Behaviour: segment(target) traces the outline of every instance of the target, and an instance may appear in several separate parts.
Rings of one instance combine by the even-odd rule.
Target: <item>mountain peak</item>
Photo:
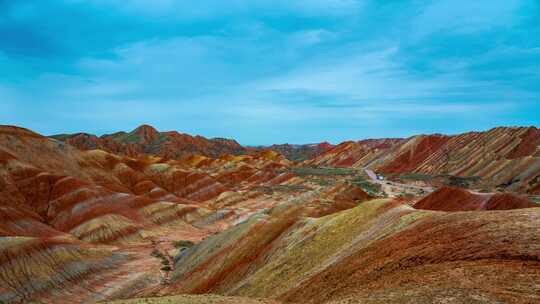
[[[146,133],[159,133],[153,126],[146,124],[142,124],[132,131],[131,133],[139,134]]]
[[[143,124],[138,127],[131,132],[130,134],[136,135],[140,137],[145,142],[150,142],[159,138],[159,132],[153,127],[149,125],[145,124]]]

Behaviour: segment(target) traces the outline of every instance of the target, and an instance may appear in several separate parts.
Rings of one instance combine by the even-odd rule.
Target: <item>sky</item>
[[[0,0],[0,123],[22,126],[44,134],[84,132],[100,135],[121,130],[129,131],[142,124],[150,124],[162,131],[174,130],[195,135],[233,138],[245,145],[329,142],[433,133],[455,134],[473,130],[484,130],[497,126],[540,126],[540,0],[450,0],[428,1],[322,0],[200,0],[196,1],[150,0],[34,0]]]

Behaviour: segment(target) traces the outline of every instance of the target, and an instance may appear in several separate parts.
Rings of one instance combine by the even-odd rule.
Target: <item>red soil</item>
[[[159,133],[156,129],[151,126],[147,125],[142,125],[132,131],[132,133],[140,137],[142,141],[142,143],[149,143],[155,141],[159,139]]]
[[[397,138],[386,138],[384,139],[372,139],[362,140],[358,142],[360,144],[372,149],[380,150],[389,149],[393,148],[396,144],[398,144],[402,143],[406,141],[405,139]]]
[[[421,138],[419,143],[410,150],[406,151],[389,163],[382,167],[378,170],[383,173],[397,173],[410,172],[414,171],[416,167],[424,161],[435,152],[439,150],[443,145],[447,143],[450,138],[451,137],[438,135],[429,135]]]
[[[521,136],[521,140],[520,144],[513,149],[507,156],[507,158],[512,159],[529,156],[536,154],[537,148],[540,144],[540,129],[534,128],[536,127],[532,127],[527,130],[527,132]]]
[[[528,208],[526,211],[486,212],[465,212],[433,215],[422,220],[414,226],[369,244],[305,281],[280,298],[285,301],[299,303],[325,303],[332,300],[344,300],[338,303],[486,303],[496,302],[519,303],[536,303],[538,288],[532,283],[540,278],[540,257],[536,245],[538,241],[538,226],[529,224],[538,220],[538,213]],[[476,294],[481,294],[483,301],[475,299]]]
[[[16,136],[20,138],[26,137],[33,138],[39,138],[41,139],[46,138],[45,137],[32,131],[28,129],[15,126],[5,125],[0,125],[0,134],[3,135],[7,135]]]
[[[443,187],[430,194],[418,202],[413,206],[417,209],[448,211],[461,211],[484,210],[505,210],[525,208],[536,207],[540,206],[531,202],[525,197],[507,193],[501,194],[475,194],[463,189],[448,187]]]
[[[7,152],[0,149],[0,165],[3,165],[7,163],[7,161],[14,159],[16,159],[17,158],[13,155]]]
[[[448,187],[445,186],[428,195],[413,206],[417,209],[421,209],[445,211],[456,211],[475,210],[479,209],[482,204],[487,201],[490,197],[483,197],[472,193],[464,189]]]
[[[316,148],[324,153],[325,152],[333,148],[335,146],[327,142],[323,142],[316,145]]]
[[[404,139],[388,138],[390,139],[369,139],[356,142],[352,141],[346,141],[326,151],[319,156],[307,161],[307,164],[323,166],[348,167],[355,165],[361,160],[360,166],[364,166],[376,158],[383,156],[405,141]]]
[[[528,200],[527,196],[519,196],[514,194],[506,193],[499,193],[492,196],[488,201],[485,206],[485,210],[505,210],[527,208],[540,207],[540,204],[536,204]]]
[[[43,223],[41,218],[37,214],[19,209],[11,208],[13,207],[0,206],[0,236],[22,236],[45,237],[54,237],[62,234],[62,233]]]
[[[528,191],[528,194],[535,195],[540,195],[540,182],[535,183],[537,184],[532,185]]]

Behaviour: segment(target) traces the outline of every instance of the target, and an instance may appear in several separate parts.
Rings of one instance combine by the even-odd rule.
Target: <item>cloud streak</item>
[[[539,118],[532,114],[540,101],[540,26],[539,5],[534,1],[455,1],[382,3],[377,1],[328,0],[308,1],[200,1],[191,3],[165,0],[151,1],[53,0],[48,3],[19,1],[0,2],[0,96],[3,112],[0,116],[2,122],[25,126],[46,134],[81,131],[101,134],[134,128],[141,123],[150,123],[163,130],[172,129],[208,136],[235,137],[243,144],[268,144],[282,142],[337,141],[369,137],[396,136],[438,132],[452,133],[501,125],[539,125]]]

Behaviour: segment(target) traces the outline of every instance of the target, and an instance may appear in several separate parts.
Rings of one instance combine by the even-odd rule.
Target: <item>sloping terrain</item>
[[[431,303],[449,301],[454,303],[495,302],[531,303],[540,300],[540,289],[535,283],[540,277],[540,258],[538,249],[540,226],[540,209],[536,208],[498,212],[489,211],[448,213],[437,211],[421,211],[391,200],[377,200],[362,203],[357,207],[316,219],[303,217],[292,208],[275,209],[265,216],[260,216],[205,241],[178,256],[172,285],[162,292],[169,293],[213,293],[254,297],[276,298],[285,302],[316,303],[335,301],[342,303]]]
[[[416,209],[436,210],[445,211],[459,211],[482,210],[505,210],[527,208],[540,207],[540,204],[529,201],[527,197],[508,193],[485,194],[483,193],[473,193],[467,190],[449,187],[443,187],[428,195],[414,205]]]
[[[133,193],[134,186],[148,178],[128,167],[117,157],[101,152],[83,152],[24,129],[12,127],[1,127],[0,139],[3,156],[0,165],[1,194],[0,203],[2,221],[0,225],[0,238],[2,262],[0,280],[3,286],[0,297],[4,302],[23,302],[38,298],[44,302],[57,303],[59,297],[63,299],[67,296],[70,300],[65,302],[78,303],[83,299],[95,296],[105,297],[117,287],[110,288],[107,284],[119,285],[135,283],[139,280],[149,280],[148,284],[160,284],[159,262],[150,256],[151,247],[135,252],[119,250],[117,245],[132,244],[150,245],[149,235],[160,235],[162,228],[156,225],[154,214],[148,214],[145,210],[161,204],[175,205],[168,221],[189,234],[192,238],[199,239],[210,233],[189,223],[202,219],[209,211],[192,205],[187,201],[171,194],[144,192],[140,196]],[[148,273],[136,274],[132,260],[138,260],[140,270],[148,269]]]
[[[192,154],[199,154],[211,157],[218,157],[230,154],[236,155],[241,154],[245,154],[248,152],[234,140],[219,138],[208,139],[201,136],[193,136],[175,131],[159,132],[154,128],[148,125],[142,125],[128,133],[124,132],[119,132],[111,134],[107,134],[100,137],[90,134],[83,133],[69,134],[61,134],[50,137],[63,141],[80,149],[86,150],[99,149],[113,153],[132,157],[143,154],[150,154],[170,159],[179,159]]]
[[[53,303],[61,299],[69,303],[75,303],[150,293],[169,279],[172,255],[183,247],[176,247],[178,242],[198,242],[207,237],[233,226],[282,202],[296,198],[301,194],[305,199],[300,201],[306,209],[320,216],[356,206],[356,200],[368,199],[369,195],[348,183],[336,182],[323,185],[298,176],[289,169],[290,162],[278,153],[268,150],[249,155],[226,155],[219,158],[192,155],[177,161],[150,155],[136,158],[113,154],[102,150],[82,151],[60,141],[48,138],[22,128],[3,125],[0,129],[0,243],[6,246],[2,250],[4,272],[0,280],[8,288],[1,290],[0,295],[4,302],[17,302],[32,299]],[[22,254],[33,260],[29,264],[15,257]],[[151,140],[152,132],[140,136]],[[39,265],[26,270],[25,265]]]
[[[92,246],[82,243],[72,238],[28,237],[0,237],[0,283],[0,303],[12,303],[27,302],[32,299],[38,298],[44,300],[50,298],[56,298],[54,294],[62,290],[62,297],[70,297],[72,304],[81,300],[80,295],[88,295],[99,289],[100,280],[113,278],[110,269],[123,264],[129,259],[128,255],[115,252],[108,247]]]
[[[79,149],[62,141],[42,136],[27,129],[0,125],[0,302],[87,303],[133,298],[130,303],[208,303],[445,303],[493,302],[532,303],[540,301],[538,282],[540,278],[540,207],[523,196],[507,193],[479,193],[444,186],[420,199],[413,197],[384,198],[384,189],[364,175],[363,165],[396,170],[415,170],[433,160],[455,138],[444,136],[406,140],[368,140],[359,145],[350,142],[325,153],[325,166],[343,166],[347,168],[299,167],[276,151],[266,149],[241,155],[228,154],[214,157],[188,153],[178,159],[160,156],[161,150],[118,154],[99,149]],[[535,140],[534,132],[516,129],[507,137],[503,135],[489,147],[503,147],[505,159],[516,164],[534,164],[537,157],[530,144],[522,144],[514,137]],[[138,145],[153,144],[161,135],[146,127],[136,131]],[[519,176],[533,176],[536,169],[522,165],[526,173]],[[534,177],[526,184],[536,186]]]
[[[115,304],[168,304],[166,303],[175,304],[278,304],[278,301],[262,299],[257,299],[238,297],[229,297],[214,295],[179,295],[177,296],[171,296],[148,298],[144,298],[114,301],[106,303]]]
[[[407,141],[403,139],[372,139],[355,142],[347,141],[342,143],[315,158],[305,162],[306,165],[328,167],[355,167],[360,168],[376,164],[385,160],[393,150],[397,148],[405,142]]]
[[[182,160],[195,155],[217,158],[229,155],[238,155],[259,154],[266,149],[278,152],[290,160],[303,162],[304,166],[332,167],[370,168],[382,174],[398,178],[404,175],[413,181],[417,180],[431,184],[468,185],[472,180],[477,188],[493,190],[497,188],[536,195],[540,194],[540,130],[534,127],[505,127],[495,128],[485,132],[472,132],[451,136],[435,134],[414,136],[406,139],[369,139],[356,142],[348,141],[335,146],[325,143],[310,145],[275,145],[259,148],[244,148],[233,140],[219,139],[209,139],[199,136],[194,137],[176,132],[159,132],[150,126],[143,125],[129,133],[121,132],[99,137],[83,133],[68,135],[57,135],[53,137],[84,150],[101,149],[112,153],[134,157],[145,155],[153,155],[168,159]],[[466,177],[471,180],[459,180]]]
[[[421,175],[423,179],[430,179],[439,175],[448,175],[461,177],[480,178],[485,187],[491,189],[497,188],[534,194],[538,193],[538,184],[540,172],[540,130],[535,127],[500,127],[484,132],[471,132],[453,136],[437,135],[421,135],[402,140],[375,140],[343,143],[315,158],[304,163],[308,166],[332,166],[362,168],[367,167],[385,175],[414,173]]]
[[[298,162],[308,160],[316,157],[326,152],[334,147],[333,145],[327,142],[322,142],[324,143],[296,145],[292,144],[277,144],[266,147],[257,147],[256,150],[267,149],[278,152],[288,159],[294,161]]]
[[[120,132],[98,136],[86,133],[64,134],[50,136],[82,150],[92,150],[99,149],[116,154],[134,157],[142,155],[153,155],[165,158],[179,160],[194,154],[216,158],[228,155],[236,155],[257,154],[265,150],[271,150],[279,153],[287,159],[294,161],[302,161],[313,158],[331,149],[334,146],[326,142],[315,144],[306,144],[300,145],[286,144],[256,147],[243,147],[232,139],[218,138],[207,139],[201,136],[194,136],[174,131],[160,132],[148,125],[142,125],[130,132]]]
[[[290,290],[280,298],[290,301],[301,301],[305,303],[319,303],[329,300],[341,303],[469,303],[473,302],[484,303],[504,302],[517,303],[534,303],[540,299],[540,290],[536,283],[540,274],[538,248],[538,208],[507,211],[503,213],[494,211],[461,213],[421,213],[414,211],[394,223],[398,228],[384,237],[375,239],[371,242],[364,242],[351,254]]]

